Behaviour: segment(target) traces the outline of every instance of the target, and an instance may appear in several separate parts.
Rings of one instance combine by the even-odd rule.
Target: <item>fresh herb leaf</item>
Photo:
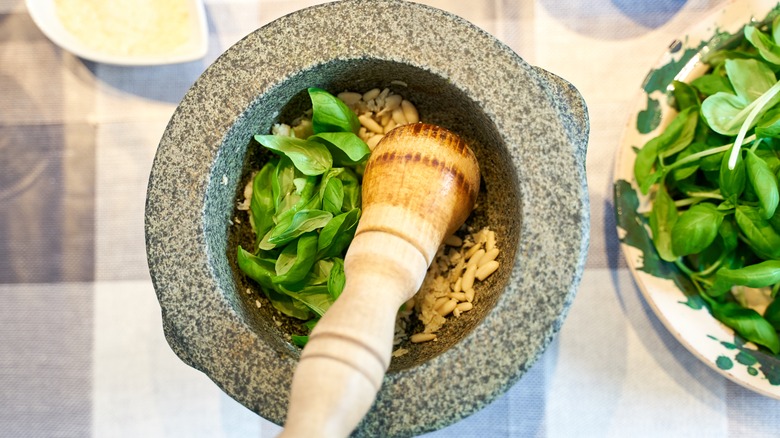
[[[308,91],[313,107],[313,112],[312,121],[315,134],[326,132],[349,132],[357,134],[360,127],[360,123],[355,114],[341,100],[324,90],[317,88],[309,88]]]
[[[673,200],[669,195],[665,187],[662,183],[656,193],[649,219],[649,223],[652,231],[653,242],[660,257],[664,260],[669,261],[673,261],[677,259],[672,248],[672,230],[677,220],[678,212]]]
[[[773,216],[780,200],[780,193],[778,187],[778,180],[765,161],[759,158],[753,150],[748,150],[746,160],[748,178],[759,200],[761,216],[764,219],[768,219]]]
[[[353,132],[322,132],[309,138],[309,140],[323,143],[329,150],[333,158],[333,164],[336,166],[355,165],[366,160],[371,152],[367,144],[362,140]]]
[[[700,252],[707,248],[714,240],[718,234],[718,230],[723,219],[723,215],[712,203],[701,203],[693,206],[682,214],[677,220],[672,229],[672,245],[673,253],[678,256],[683,256]]]
[[[273,151],[289,158],[298,170],[304,174],[309,176],[320,175],[329,169],[332,165],[332,157],[326,146],[322,145],[321,143],[277,135],[255,135],[254,139],[267,148]]]
[[[330,294],[333,300],[336,300],[342,292],[346,283],[346,277],[344,271],[344,261],[339,258],[334,258],[334,264],[332,269],[331,269],[327,284],[329,294]]]

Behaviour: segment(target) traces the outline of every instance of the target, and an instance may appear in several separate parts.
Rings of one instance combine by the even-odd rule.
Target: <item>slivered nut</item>
[[[493,248],[485,253],[485,255],[481,258],[477,264],[478,268],[483,266],[489,262],[495,260],[499,253],[499,249],[497,248]]]
[[[481,281],[488,277],[490,275],[497,270],[499,266],[499,262],[495,261],[489,262],[477,269],[475,273],[475,277]]]

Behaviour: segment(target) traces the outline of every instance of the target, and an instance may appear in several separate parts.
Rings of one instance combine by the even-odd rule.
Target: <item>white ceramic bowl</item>
[[[186,62],[196,60],[205,56],[208,44],[208,31],[204,6],[202,0],[186,0],[190,15],[188,37],[185,43],[168,51],[151,54],[128,54],[119,49],[102,51],[85,44],[82,40],[67,29],[59,17],[55,0],[26,0],[26,6],[33,21],[50,40],[65,50],[84,59],[101,63],[130,66],[159,65]]]

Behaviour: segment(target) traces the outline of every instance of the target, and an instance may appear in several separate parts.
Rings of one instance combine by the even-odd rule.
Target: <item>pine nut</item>
[[[473,287],[477,269],[477,265],[473,265],[468,267],[463,275],[462,284],[462,289],[467,290]]]
[[[389,123],[393,121],[392,118],[392,114],[390,113],[386,113],[382,115],[380,120],[380,124],[383,128],[383,132],[386,132],[386,127]]]
[[[479,260],[478,265],[477,263],[478,268],[483,266],[489,262],[495,260],[499,253],[499,249],[497,248],[493,248],[485,253],[485,255]]]
[[[392,111],[397,108],[400,107],[402,99],[402,95],[389,95],[385,100],[385,107],[383,111],[393,112]]]
[[[475,265],[478,266],[479,262],[481,259],[486,253],[484,249],[480,249],[477,251],[469,258],[468,265],[469,266]]]
[[[464,258],[469,259],[478,251],[481,249],[481,244],[478,243],[473,246],[465,253]]]
[[[456,309],[462,312],[468,311],[473,309],[473,304],[470,302],[461,302],[463,303],[459,303],[456,307]]]
[[[489,262],[484,265],[475,272],[475,277],[481,281],[488,277],[490,275],[497,270],[499,266],[499,262],[495,261]]]
[[[373,150],[381,140],[384,136],[380,134],[376,134],[378,135],[374,135],[367,140],[366,143],[368,145],[369,149]]]
[[[404,125],[408,123],[405,117],[404,112],[401,107],[394,109],[392,113],[393,120],[395,121],[397,125]]]
[[[456,307],[458,303],[458,301],[453,299],[450,299],[440,307],[437,311],[441,316],[446,316],[452,312]]]
[[[407,100],[402,100],[401,105],[402,109],[407,122],[413,124],[419,122],[419,115],[417,110],[412,103]]]
[[[472,288],[465,290],[466,300],[466,301],[470,303],[473,302],[475,294],[475,290]]]
[[[495,232],[490,230],[487,234],[486,245],[486,249],[489,251],[495,248],[496,244],[496,239]]]
[[[359,130],[358,135],[363,141],[367,141],[370,137],[368,132],[366,128],[362,126],[361,126]]]
[[[361,100],[362,96],[361,94],[354,92],[342,92],[337,95],[338,98],[343,101],[346,105],[351,107]]]
[[[441,297],[436,300],[433,307],[434,307],[434,310],[438,311],[441,306],[445,304],[445,303],[449,301],[449,298],[445,296],[446,297]]]
[[[383,134],[384,132],[383,128],[374,120],[370,116],[366,115],[359,115],[358,118],[361,124],[368,130],[373,132],[377,134]]]
[[[386,134],[388,133],[397,126],[394,120],[390,119],[390,120],[384,127],[384,133]]]
[[[435,339],[436,339],[436,334],[430,333],[418,333],[411,336],[410,341],[413,343],[421,343],[431,341]]]
[[[459,293],[449,293],[448,296],[449,298],[454,299],[460,302],[467,301],[466,298],[466,294],[462,292],[457,292]]]
[[[364,93],[362,97],[365,102],[367,102],[378,97],[381,91],[378,87],[373,89],[368,91],[369,92]]]
[[[462,277],[458,277],[453,287],[453,291],[454,293],[458,293],[461,292],[462,288]]]
[[[444,240],[444,243],[449,246],[455,247],[459,247],[461,246],[463,242],[461,238],[456,235],[449,235],[451,236],[447,236]]]

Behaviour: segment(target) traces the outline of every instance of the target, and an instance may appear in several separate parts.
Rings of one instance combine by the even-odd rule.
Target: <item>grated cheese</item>
[[[171,52],[187,42],[194,22],[187,0],[55,0],[58,16],[66,29],[85,44],[95,50],[107,53],[127,55],[153,55]]]

